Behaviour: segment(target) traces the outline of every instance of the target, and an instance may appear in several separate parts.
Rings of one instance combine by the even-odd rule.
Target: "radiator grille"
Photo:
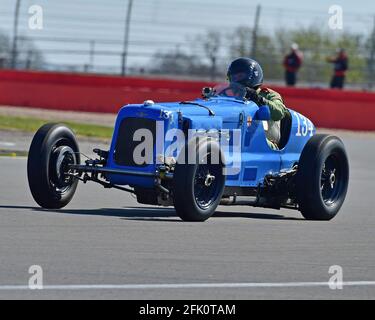
[[[133,141],[133,137],[135,132],[139,129],[147,129],[151,131],[153,139],[153,146],[155,146],[156,123],[155,120],[140,118],[130,117],[122,120],[119,128],[117,137],[116,142],[114,154],[114,160],[116,164],[124,166],[132,166],[143,167],[147,165],[146,163],[141,165],[134,162],[133,155],[134,148],[143,141]]]

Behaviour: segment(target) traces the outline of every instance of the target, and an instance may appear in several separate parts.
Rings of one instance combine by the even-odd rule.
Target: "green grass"
[[[0,157],[24,157],[28,155],[28,152],[26,151],[22,151],[4,150],[0,149]]]
[[[43,125],[49,122],[61,122],[28,117],[20,117],[8,116],[0,115],[0,129],[5,129],[16,130],[34,133]],[[106,138],[112,138],[113,128],[99,125],[66,121],[60,121],[69,127],[74,131],[76,135],[85,137]]]

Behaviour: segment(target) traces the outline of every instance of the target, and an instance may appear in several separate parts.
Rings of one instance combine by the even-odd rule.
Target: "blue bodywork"
[[[238,174],[227,176],[226,186],[241,187],[255,187],[262,184],[264,178],[267,174],[280,172],[282,170],[292,168],[299,160],[302,151],[306,143],[315,132],[315,128],[309,119],[298,113],[289,109],[291,117],[291,126],[288,141],[281,150],[274,150],[269,147],[266,140],[267,121],[261,119],[267,119],[267,110],[260,108],[253,102],[229,97],[216,96],[209,99],[198,99],[191,102],[205,106],[212,110],[216,115],[210,115],[207,109],[195,105],[175,103],[157,103],[133,104],[122,107],[118,114],[115,126],[109,154],[105,168],[124,170],[134,170],[153,173],[158,168],[156,163],[140,167],[128,166],[122,166],[116,163],[114,156],[116,150],[117,140],[122,138],[119,134],[120,125],[125,118],[150,119],[164,122],[164,133],[171,129],[182,129],[183,123],[188,123],[190,129],[200,129],[204,131],[230,129],[241,129],[241,168]],[[131,176],[114,174],[108,174],[107,178],[111,184],[136,186],[147,188],[154,188],[154,179],[150,177]],[[154,144],[154,156],[160,152],[160,145]],[[165,150],[171,142],[166,141],[163,148]]]

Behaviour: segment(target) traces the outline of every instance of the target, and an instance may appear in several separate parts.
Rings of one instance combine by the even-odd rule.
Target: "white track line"
[[[47,285],[43,286],[43,290],[133,290],[156,289],[191,289],[230,288],[281,288],[312,287],[329,287],[330,283],[328,282],[285,282],[283,283],[197,283],[153,284],[131,284],[113,285],[109,284],[97,285]],[[375,281],[346,281],[348,282],[335,283],[336,286],[342,285],[343,287],[362,286],[375,286]],[[0,285],[0,291],[25,290],[31,290],[29,286],[19,285]]]
[[[14,146],[17,144],[10,142],[6,142],[0,141],[0,146],[4,146],[9,147]]]

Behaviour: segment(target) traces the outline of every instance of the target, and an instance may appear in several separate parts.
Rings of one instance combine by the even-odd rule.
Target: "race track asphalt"
[[[329,222],[313,222],[303,220],[298,212],[284,209],[279,211],[247,207],[219,207],[215,216],[203,223],[183,223],[176,217],[173,208],[162,208],[140,205],[128,194],[115,190],[107,190],[95,184],[80,185],[72,202],[65,209],[48,211],[37,208],[28,189],[25,158],[0,158],[0,299],[35,299],[39,298],[54,299],[282,299],[375,299],[375,287],[372,283],[359,286],[346,286],[341,290],[332,290],[325,286],[303,284],[307,282],[327,282],[331,276],[328,272],[331,265],[342,266],[344,281],[375,281],[375,135],[349,133],[342,136],[350,157],[351,179],[346,202],[336,218]],[[27,286],[30,275],[28,271],[31,265],[40,265],[43,269],[44,285],[73,285],[79,287],[58,287],[54,289],[32,290],[21,287],[6,288],[6,286]],[[191,284],[256,283],[254,287],[242,287],[238,285],[213,287],[146,287],[150,284]],[[279,287],[265,287],[264,283],[282,284]],[[145,284],[145,288],[127,286]],[[112,285],[105,289],[97,285]],[[92,285],[84,289],[78,285]]]

